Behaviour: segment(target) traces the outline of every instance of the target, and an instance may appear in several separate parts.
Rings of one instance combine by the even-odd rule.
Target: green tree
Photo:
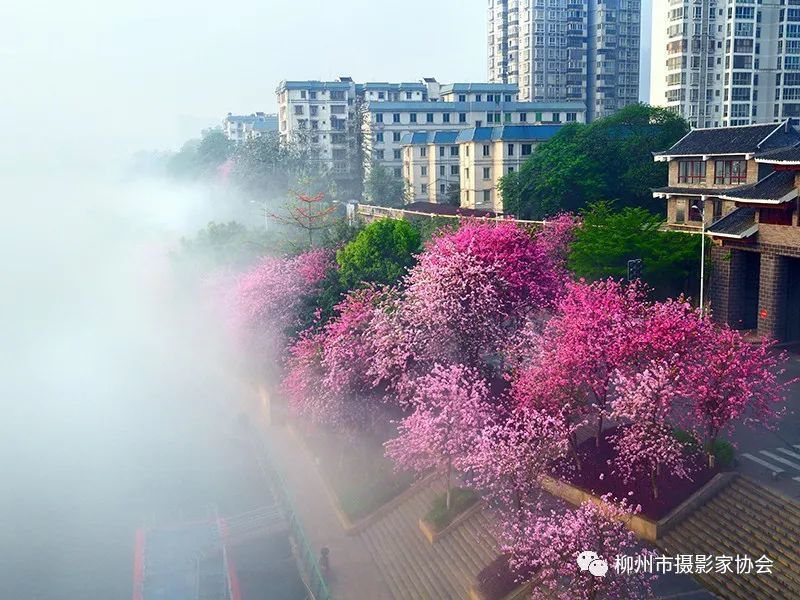
[[[220,128],[203,130],[201,138],[187,141],[178,152],[170,154],[167,159],[166,170],[168,174],[174,177],[187,179],[212,178],[217,176],[219,167],[230,157],[233,151],[233,143],[227,139]]]
[[[575,124],[566,126],[550,140],[538,146],[532,155],[519,170],[503,177],[499,185],[504,201],[504,212],[523,218],[541,219],[562,210],[578,211],[591,202],[602,200],[613,200],[620,206],[653,206],[650,189],[662,185],[667,177],[667,164],[653,162],[652,152],[669,147],[689,130],[687,123],[672,111],[643,104],[636,104],[624,108],[611,116],[597,120],[590,124]]]
[[[234,221],[219,223],[212,221],[192,237],[181,239],[180,248],[176,255],[179,259],[185,259],[186,264],[192,264],[201,271],[211,268],[224,267],[238,268],[252,263],[260,257],[272,253],[279,253],[287,248],[276,232],[268,232],[261,229],[249,229],[242,224]]]
[[[366,227],[349,243],[337,252],[336,260],[339,266],[339,278],[342,286],[347,289],[352,289],[366,283],[395,284],[406,271],[415,261],[415,256],[421,249],[421,240],[419,231],[409,223],[403,220],[389,219],[382,219],[372,223]]]
[[[642,280],[654,288],[656,294],[661,297],[672,296],[687,290],[689,279],[698,269],[700,242],[698,236],[677,232],[662,230],[663,218],[640,207],[627,207],[615,212],[610,202],[597,202],[589,205],[582,213],[582,225],[575,231],[568,262],[570,269],[578,276],[593,280],[610,277],[621,278],[627,276],[627,260],[640,258],[643,262]]]
[[[367,202],[374,205],[396,207],[404,204],[406,193],[404,180],[381,165],[373,164],[364,182],[364,196]]]

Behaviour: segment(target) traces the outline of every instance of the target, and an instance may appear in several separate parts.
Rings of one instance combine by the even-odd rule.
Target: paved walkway
[[[327,495],[313,458],[288,430],[285,426],[273,425],[264,427],[273,461],[284,477],[297,515],[302,523],[311,544],[317,551],[326,545],[330,550],[330,566],[331,572],[329,585],[333,598],[340,600],[391,600],[392,596],[381,575],[370,553],[361,538],[345,534]]]

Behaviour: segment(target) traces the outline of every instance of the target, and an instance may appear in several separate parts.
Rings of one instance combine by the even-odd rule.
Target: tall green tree
[[[403,205],[405,200],[406,193],[405,184],[402,178],[398,177],[388,169],[380,165],[373,164],[369,170],[364,182],[364,196],[367,202],[374,205],[396,207]]]
[[[653,162],[652,152],[668,148],[688,131],[688,124],[671,110],[637,103],[624,108],[613,115],[587,124],[575,124],[566,126],[550,140],[538,146],[532,155],[519,170],[503,177],[499,185],[504,201],[504,212],[523,218],[541,219],[562,210],[578,211],[591,202],[602,200],[613,200],[620,206],[654,207],[650,189],[664,184],[667,177],[667,164]]]
[[[220,128],[203,130],[201,138],[187,141],[180,150],[170,155],[167,159],[166,171],[171,176],[184,179],[194,179],[216,177],[219,169],[231,155],[233,151],[233,143],[227,139]]]
[[[412,225],[406,221],[393,219],[381,219],[370,224],[360,231],[353,241],[349,243],[337,252],[336,260],[339,266],[339,278],[343,288],[352,289],[365,283],[392,284],[396,283],[409,267],[415,263],[415,255],[421,251],[421,241],[420,232]]]
[[[614,212],[611,202],[597,202],[589,205],[582,213],[582,225],[575,230],[568,261],[569,268],[578,276],[592,281],[609,277],[622,278],[627,277],[627,261],[633,259],[643,259],[642,280],[654,288],[656,295],[666,297],[689,291],[699,267],[700,241],[698,236],[684,233],[662,230],[663,218],[640,207],[626,207]]]

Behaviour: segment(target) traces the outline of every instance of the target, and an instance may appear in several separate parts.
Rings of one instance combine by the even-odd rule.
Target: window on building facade
[[[468,167],[466,167],[464,171],[465,175],[465,179],[468,180],[469,180],[470,175],[470,171]]]
[[[413,123],[417,123],[417,114],[415,113],[411,113],[410,116],[410,122]]]
[[[491,202],[491,190],[483,190],[483,202],[487,204]]]
[[[451,175],[458,175],[459,173],[459,169],[458,165],[451,165]]]
[[[376,143],[383,143],[384,141],[384,136],[383,132],[377,132],[376,135]]]
[[[542,120],[542,113],[540,112],[536,112],[535,115],[535,121],[537,122],[541,122]]]
[[[401,167],[395,167],[393,172],[395,177],[402,177],[402,171]]]
[[[522,144],[521,147],[521,155],[523,156],[527,156],[531,154],[532,152],[532,144]]]
[[[504,116],[504,122],[507,123],[511,123],[512,119],[512,114],[510,113],[504,113],[503,118]]]
[[[699,160],[686,160],[678,162],[678,183],[704,183],[706,175],[706,165],[705,161]]]
[[[444,177],[446,174],[446,168],[444,165],[440,165],[439,169],[439,173],[440,177]]]
[[[512,100],[512,96],[510,94],[506,94],[505,97],[505,102],[511,102]]]
[[[381,100],[385,99],[385,93],[383,92],[378,92],[378,99]]]
[[[381,149],[382,150],[377,150],[376,153],[377,160],[381,160],[380,161],[384,160],[385,156],[385,151]]]
[[[514,145],[513,143],[509,143],[507,146],[507,152],[508,156],[513,156],[514,154]]]
[[[713,199],[713,220],[716,221],[722,217],[722,200],[718,199]]]
[[[315,91],[310,91],[309,96],[310,99],[315,100],[317,99],[317,92]]]
[[[420,148],[420,157],[426,157],[427,155],[427,147],[423,146],[421,147]]]
[[[483,170],[483,179],[485,180],[489,180],[491,177],[490,172],[490,168],[488,167],[484,167]]]
[[[450,123],[450,113],[443,113],[442,118],[443,116],[443,123]]]
[[[467,121],[467,117],[466,113],[459,113],[459,123],[466,123]]]
[[[400,123],[401,121],[400,117],[400,113],[393,113],[393,123]]]
[[[518,114],[520,115],[519,116],[520,122],[527,122],[527,113],[523,112]]]
[[[397,160],[401,159],[401,150],[397,149],[396,148],[393,152],[394,159]]]
[[[294,108],[294,114],[297,115],[303,115],[304,113],[304,107],[301,105],[296,105]]]
[[[462,94],[461,93],[458,97],[458,101],[461,102],[466,102],[466,95]]]
[[[482,100],[482,95],[480,94],[476,94],[475,99],[476,97],[476,102],[481,102]]]
[[[427,194],[428,189],[428,185],[426,184],[421,184],[421,192],[423,195]]]
[[[569,122],[576,122],[577,120],[577,113],[572,112],[568,112],[567,114],[566,112],[566,121]]]
[[[715,163],[715,175],[714,180],[715,184],[725,185],[742,184],[746,182],[747,176],[747,162],[744,160],[717,160]]]
[[[432,113],[427,113],[426,116],[426,122],[429,123],[434,123],[434,114]]]
[[[300,97],[301,99],[305,99],[307,98],[307,94],[305,90],[301,90],[300,93]]]
[[[396,142],[400,142],[401,140],[401,132],[393,132],[393,141]]]
[[[382,123],[384,122],[382,113],[376,113],[375,118],[376,123]]]
[[[459,154],[459,150],[458,146],[450,146],[450,156],[458,156]]]
[[[407,100],[411,100],[412,98],[412,92],[406,92],[406,98]]]
[[[443,196],[446,192],[446,188],[445,184],[440,184],[439,187],[439,193]]]
[[[675,199],[675,223],[685,223],[685,215],[686,201],[683,199]]]
[[[700,204],[699,199],[688,199],[687,202],[689,206],[688,215],[689,221],[697,222],[701,222],[703,220],[702,215],[700,208]]]
[[[427,167],[425,166],[421,166],[420,171],[421,176],[427,176]]]
[[[483,156],[487,156],[486,157],[490,156],[490,145],[488,144],[484,144],[483,147]]]
[[[557,123],[560,122],[561,122],[561,117],[560,113],[556,112],[554,112],[552,117],[552,121]]]
[[[445,155],[445,147],[443,146],[439,146],[439,155],[440,157],[444,157]]]
[[[792,224],[792,207],[787,208],[759,208],[759,223],[767,224],[788,226]]]

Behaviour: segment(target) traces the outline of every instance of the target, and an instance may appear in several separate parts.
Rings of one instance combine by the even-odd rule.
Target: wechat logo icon
[[[596,577],[604,577],[608,570],[608,566],[607,562],[592,551],[582,551],[577,558],[577,563],[581,571],[589,571],[590,574]]]

